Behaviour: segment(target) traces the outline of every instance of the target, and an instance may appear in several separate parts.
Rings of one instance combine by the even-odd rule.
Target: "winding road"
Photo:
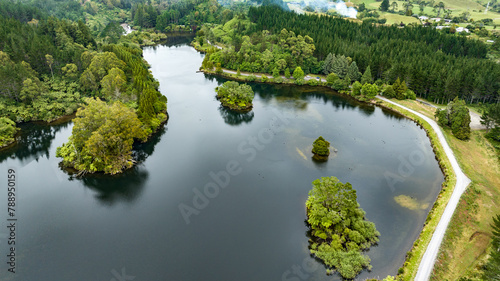
[[[378,98],[384,101],[400,107],[420,117],[430,124],[433,129],[436,133],[441,144],[449,160],[456,175],[456,185],[448,203],[434,232],[429,244],[420,263],[415,280],[418,281],[426,281],[430,279],[434,264],[439,251],[440,246],[449,223],[463,193],[471,181],[463,172],[460,167],[440,128],[436,122],[420,113],[382,97],[378,96]]]

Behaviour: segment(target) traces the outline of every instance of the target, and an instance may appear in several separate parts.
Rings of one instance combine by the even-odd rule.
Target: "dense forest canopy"
[[[438,102],[447,102],[453,99],[457,95],[468,102],[480,101],[485,102],[493,102],[498,100],[500,85],[500,66],[496,63],[486,59],[487,48],[484,43],[474,40],[470,40],[460,35],[446,34],[434,29],[426,27],[414,27],[400,28],[396,26],[379,26],[365,23],[361,24],[337,18],[313,15],[301,15],[291,12],[286,12],[276,6],[263,6],[258,8],[250,7],[248,15],[249,19],[256,24],[256,31],[268,30],[272,33],[278,33],[284,28],[298,35],[309,36],[314,40],[316,48],[314,54],[319,60],[324,60],[329,53],[348,56],[357,63],[359,70],[364,71],[369,65],[374,79],[383,79],[392,84],[398,77],[407,82],[409,87],[419,96]]]

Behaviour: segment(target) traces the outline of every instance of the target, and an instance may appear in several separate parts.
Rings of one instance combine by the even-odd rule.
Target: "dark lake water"
[[[324,89],[251,84],[256,94],[253,111],[247,114],[236,114],[220,108],[214,89],[222,80],[196,73],[204,57],[178,38],[163,46],[144,48],[144,55],[168,100],[169,122],[151,141],[136,147],[136,157],[141,160],[140,164],[118,176],[93,175],[83,178],[73,178],[59,168],[55,150],[71,135],[72,123],[51,126],[36,124],[23,125],[21,140],[16,147],[0,153],[0,225],[0,280],[162,280],[191,281],[224,280],[340,280],[339,276],[326,276],[324,266],[309,256],[305,209],[305,202],[313,180],[334,175],[344,182],[350,182],[357,191],[359,203],[381,233],[380,242],[367,253],[372,259],[373,271],[363,271],[358,280],[394,275],[421,229],[427,214],[439,191],[443,178],[424,131],[408,120],[378,108],[359,104]],[[16,274],[7,272],[7,171],[11,167],[17,174],[16,239]],[[313,163],[310,151],[312,143],[321,134],[337,149],[326,163]],[[412,204],[403,207],[394,199],[406,196]]]

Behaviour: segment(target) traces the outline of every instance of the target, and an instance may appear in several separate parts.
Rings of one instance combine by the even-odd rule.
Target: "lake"
[[[160,81],[160,91],[168,97],[169,122],[148,143],[136,145],[134,155],[141,163],[118,176],[92,175],[81,178],[72,177],[58,167],[60,160],[55,157],[56,148],[66,142],[71,133],[72,122],[53,126],[32,123],[21,125],[22,131],[18,145],[0,153],[1,211],[0,246],[0,280],[7,280],[243,280],[340,280],[339,275],[327,276],[323,265],[309,255],[305,206],[312,180],[333,175],[343,182],[350,182],[357,191],[358,201],[381,233],[380,242],[368,251],[374,270],[360,273],[358,280],[395,275],[420,231],[444,179],[424,130],[408,119],[373,106],[360,104],[324,88],[296,87],[277,85],[250,84],[256,93],[251,113],[241,114],[222,109],[215,97],[215,87],[226,81],[197,72],[204,56],[186,44],[190,38],[172,37],[165,45],[144,48],[144,57],[150,64],[153,75]],[[16,274],[8,272],[7,258],[9,230],[7,226],[7,172],[9,168],[16,171]],[[312,142],[321,134],[336,150],[324,164],[311,160]]]

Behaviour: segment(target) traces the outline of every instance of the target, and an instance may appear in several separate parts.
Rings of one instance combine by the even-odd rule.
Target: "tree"
[[[325,75],[329,75],[328,74],[333,72],[333,66],[335,59],[335,55],[331,53],[330,52],[324,61],[323,66],[323,70],[322,70]]]
[[[388,11],[389,7],[390,3],[389,5],[389,0],[383,0],[380,6],[380,10],[384,12]]]
[[[347,71],[347,75],[353,80],[351,81],[359,81],[361,77],[361,74],[357,65],[355,61],[353,61],[349,66]]]
[[[313,153],[320,156],[329,156],[330,152],[329,149],[330,143],[327,141],[321,136],[317,138],[313,143],[312,153]]]
[[[362,86],[361,93],[369,99],[373,99],[377,95],[379,91],[378,86],[374,84],[369,84],[367,83]]]
[[[481,124],[485,125],[488,131],[493,127],[497,127],[500,126],[500,104],[498,103],[496,104],[488,104],[484,105],[483,113],[481,117]]]
[[[401,82],[399,78],[399,76],[393,85],[393,89],[395,93],[395,96],[396,98],[401,100],[405,99],[406,95],[406,93],[408,89],[404,80]]]
[[[489,258],[484,266],[483,273],[483,280],[500,280],[500,215],[493,218],[492,229],[492,234],[493,236],[491,244],[491,252]]]
[[[119,99],[121,95],[121,92],[126,84],[126,78],[125,74],[121,69],[117,68],[112,68],[104,78],[101,81],[102,92],[104,97],[108,100],[115,99]]]
[[[99,172],[114,174],[120,173],[124,169],[131,167],[134,163],[131,152],[134,139],[146,140],[147,135],[134,110],[127,107],[120,102],[115,102],[111,106],[98,99],[91,99],[86,99],[87,107],[79,109],[74,120],[74,126],[68,142],[57,148],[56,156],[63,158],[63,166],[72,167],[80,171],[80,174]]]
[[[383,96],[387,98],[394,98],[396,96],[393,86],[389,85],[384,89],[383,94]]]
[[[36,78],[32,79],[28,78],[23,81],[23,87],[20,94],[20,99],[25,103],[32,103],[41,93],[40,81]]]
[[[299,79],[303,79],[305,75],[304,72],[300,66],[299,66],[294,70],[293,75],[294,79],[298,80]]]
[[[371,66],[368,66],[365,71],[362,77],[361,78],[361,84],[372,83],[373,81],[371,72],[370,67]]]
[[[451,126],[452,132],[454,136],[461,140],[469,139],[471,131],[470,130],[470,120],[471,122],[469,110],[463,100],[459,100],[457,96],[452,102],[448,105],[450,109],[449,115]]]
[[[236,110],[247,110],[251,109],[254,96],[254,92],[250,86],[246,84],[240,84],[234,81],[227,81],[221,86],[215,88],[217,95],[217,99],[220,100],[222,105],[231,109]]]
[[[62,70],[63,71],[65,78],[66,78],[70,80],[75,80],[78,76],[78,67],[74,64],[70,63],[72,64],[66,64],[66,66],[62,67],[61,71]]]
[[[391,5],[392,7],[392,12],[396,12],[394,11],[398,8],[398,4],[395,0],[394,3],[393,1]]]
[[[53,62],[54,64],[54,59],[52,55],[48,54],[46,54],[45,59],[46,57],[46,61],[51,71],[52,76],[52,80],[54,77],[52,68]]]
[[[0,117],[0,147],[2,147],[11,143],[15,140],[14,137],[17,132],[17,130],[15,122],[5,117]]]
[[[336,56],[333,62],[332,68],[332,72],[333,72],[338,75],[339,78],[343,79],[347,73],[348,68],[349,64],[348,59],[343,55],[339,55],[341,56]]]
[[[436,109],[435,116],[438,120],[438,124],[442,126],[446,126],[451,127],[454,136],[461,140],[467,140],[470,136],[470,115],[469,110],[466,105],[464,101],[457,98],[459,97],[455,97],[455,99],[449,103],[445,109]]]
[[[278,78],[280,76],[279,71],[280,70],[276,67],[275,67],[272,72],[272,76],[275,78]]]
[[[439,2],[436,6],[437,10],[438,9],[437,13],[437,17],[439,17],[441,11],[444,10],[445,6],[443,2]]]
[[[374,224],[365,219],[365,213],[358,204],[356,192],[350,183],[343,184],[336,177],[323,177],[312,182],[312,189],[306,202],[307,220],[310,230],[310,252],[325,263],[329,268],[335,268],[345,279],[353,279],[364,268],[370,269],[370,260],[368,256],[362,254],[362,250],[368,249],[371,245],[376,243],[380,234],[376,229]]]
[[[353,96],[357,96],[361,95],[361,91],[363,86],[359,81],[355,81],[352,86],[352,92]]]
[[[338,80],[339,80],[338,76],[334,73],[333,72],[329,74],[328,75],[326,79],[327,83],[327,85],[331,86]]]
[[[289,79],[291,76],[289,68],[286,68],[284,73],[285,77]]]

